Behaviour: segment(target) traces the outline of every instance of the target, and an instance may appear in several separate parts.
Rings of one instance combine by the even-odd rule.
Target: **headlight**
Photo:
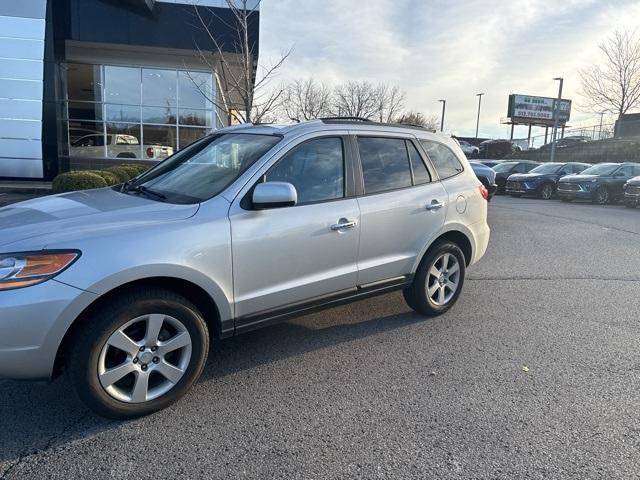
[[[40,252],[12,253],[13,254],[0,254],[0,291],[25,287],[41,283],[54,277],[72,264],[80,255],[80,251],[42,251]]]

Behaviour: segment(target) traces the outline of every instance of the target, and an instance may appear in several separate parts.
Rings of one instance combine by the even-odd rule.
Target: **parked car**
[[[496,174],[492,168],[488,167],[482,163],[475,161],[470,161],[470,164],[476,176],[487,189],[489,192],[489,200],[491,199],[497,190],[497,186],[495,182]]]
[[[455,139],[458,143],[463,152],[467,157],[468,158],[474,158],[478,157],[479,153],[479,148],[476,146],[464,140]]]
[[[627,207],[632,208],[636,208],[640,203],[640,175],[627,181],[623,188],[624,192],[624,202]]]
[[[476,160],[480,163],[491,168],[492,168],[497,165],[506,161],[504,160],[487,160],[481,159],[483,160]]]
[[[505,140],[497,139],[495,140],[486,140],[480,143],[479,148],[480,157],[483,158],[499,159],[504,157],[514,152],[513,145],[510,140]]]
[[[601,204],[613,203],[623,198],[623,187],[628,180],[640,174],[640,163],[601,163],[586,169],[579,175],[573,175],[561,178],[558,183],[557,192],[560,199],[568,202],[574,200],[590,200],[594,203]]]
[[[518,173],[527,173],[541,164],[538,162],[527,160],[522,160],[518,161],[506,161],[494,166],[493,169],[496,173],[497,194],[505,193],[507,178],[513,174]]]
[[[173,154],[174,150],[172,146],[154,145],[143,145],[141,150],[138,138],[132,135],[122,134],[107,134],[106,137],[102,134],[90,134],[82,137],[75,141],[70,147],[70,152],[71,156],[89,157],[90,158],[96,157],[100,158],[105,156],[105,137],[106,139],[106,156],[110,158],[140,158],[140,156],[145,159],[163,159]]]
[[[561,149],[571,147],[582,144],[586,143],[592,139],[590,137],[582,136],[568,136],[570,137],[560,138],[555,141],[557,149]],[[550,142],[543,145],[538,149],[543,151],[550,150],[554,142]]]
[[[418,313],[429,316],[443,314],[455,304],[462,290],[466,268],[483,257],[489,240],[486,188],[478,181],[458,145],[449,138],[423,129],[328,118],[288,126],[244,125],[222,129],[198,141],[124,185],[29,200],[0,210],[0,378],[47,379],[66,368],[81,399],[96,412],[110,418],[131,418],[162,409],[179,399],[199,378],[207,359],[210,336],[223,338],[253,330],[297,314],[395,290],[402,290],[407,303]]]
[[[518,198],[523,195],[535,195],[542,199],[546,200],[551,199],[555,192],[558,180],[565,175],[577,174],[590,167],[590,164],[582,163],[557,163],[544,163],[532,169],[529,173],[521,174],[514,174],[508,177],[506,185],[506,193]]]

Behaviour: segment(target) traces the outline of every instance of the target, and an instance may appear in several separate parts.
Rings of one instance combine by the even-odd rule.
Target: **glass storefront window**
[[[124,67],[104,66],[105,86],[105,101],[109,103],[140,105],[141,101],[141,68],[136,68]]]
[[[79,158],[136,158],[159,160],[172,154],[177,150],[208,134],[214,124],[212,99],[213,91],[213,77],[210,73],[136,67],[102,66],[75,64],[66,64],[68,101],[63,105],[64,117],[68,118],[70,155]],[[76,144],[84,136],[84,141]]]
[[[142,106],[142,122],[145,123],[168,124],[176,124],[176,109],[171,107],[148,107]]]
[[[101,66],[81,64],[66,64],[67,86],[67,99],[72,100],[98,102],[102,102],[102,92],[103,88],[102,75],[102,71]]]
[[[106,104],[106,120],[116,122],[140,122],[140,106]]]
[[[142,83],[143,99],[142,103],[145,105],[158,106],[177,106],[177,72],[174,70],[142,69]]]
[[[196,72],[184,72],[182,71],[178,73],[178,83],[180,106],[189,108],[212,109],[212,100],[212,75],[208,73]]]
[[[179,129],[179,147],[180,149],[184,148],[195,141],[201,138],[210,133],[210,129],[203,128],[185,127],[180,126]]]

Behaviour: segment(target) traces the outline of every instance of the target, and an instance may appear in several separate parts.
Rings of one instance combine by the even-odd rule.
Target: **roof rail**
[[[346,122],[344,121],[351,122],[363,122],[372,123],[372,120],[366,118],[354,116],[334,116],[330,117],[324,117],[319,119],[325,123],[330,123],[335,122],[333,123]]]

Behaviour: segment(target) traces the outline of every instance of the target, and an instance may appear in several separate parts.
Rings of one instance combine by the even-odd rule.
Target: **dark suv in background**
[[[623,197],[623,186],[632,178],[640,175],[640,163],[601,163],[584,170],[581,174],[564,177],[559,180],[557,190],[558,195],[563,201],[582,200],[590,200],[594,203],[603,205],[618,201]]]
[[[494,166],[493,168],[496,173],[497,194],[505,193],[507,180],[510,175],[517,174],[529,173],[531,170],[540,165],[540,163],[538,162],[527,160],[522,160],[518,161],[506,161]]]
[[[563,176],[580,173],[592,165],[584,163],[557,163],[545,163],[534,168],[529,173],[521,174],[514,174],[508,177],[506,185],[506,193],[518,198],[523,195],[535,195],[545,200],[550,199],[555,192],[558,181]]]
[[[634,208],[640,205],[640,176],[631,179],[627,181],[623,188],[624,190],[624,202],[626,206],[630,208]]]

